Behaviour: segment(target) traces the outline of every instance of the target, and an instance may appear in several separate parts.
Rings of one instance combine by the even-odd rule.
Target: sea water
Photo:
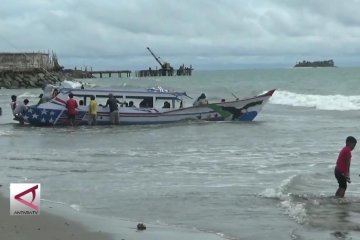
[[[1,168],[0,183],[5,185],[16,182],[28,182],[41,183],[43,202],[57,203],[79,212],[107,218],[140,222],[156,225],[164,225],[213,233],[227,239],[360,239],[360,155],[357,147],[353,152],[351,171],[352,182],[348,188],[345,199],[337,199],[333,197],[338,186],[332,172],[339,151],[344,145],[346,136],[352,135],[360,139],[360,92],[360,68],[308,68],[304,69],[285,69],[214,71],[194,71],[194,75],[189,77],[119,78],[84,79],[85,87],[161,87],[173,90],[184,90],[194,98],[205,92],[210,102],[223,98],[227,100],[260,94],[267,90],[277,88],[276,92],[254,121],[250,123],[210,122],[191,122],[161,125],[134,126],[24,127],[13,122],[10,110],[10,95],[15,94],[21,99],[27,98],[35,104],[42,89],[30,89],[0,90],[0,105],[4,111],[0,121]],[[194,100],[188,99],[188,105]]]

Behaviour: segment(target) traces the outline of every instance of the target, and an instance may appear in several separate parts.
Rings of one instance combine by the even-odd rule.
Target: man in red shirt
[[[350,136],[346,138],[346,146],[340,151],[336,164],[335,171],[335,176],[338,182],[339,186],[336,192],[335,196],[338,197],[344,197],[346,189],[347,189],[347,182],[351,184],[350,177],[350,173],[349,175],[350,170],[351,156],[352,158],[351,151],[355,148],[357,141],[354,137]]]
[[[75,124],[76,109],[78,106],[77,101],[73,99],[73,95],[71,92],[69,95],[69,98],[66,103],[66,107],[68,110],[68,116],[69,124],[72,126],[76,125]]]

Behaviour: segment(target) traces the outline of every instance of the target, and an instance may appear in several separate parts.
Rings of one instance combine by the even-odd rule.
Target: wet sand
[[[104,233],[100,230],[96,232],[90,231],[86,229],[78,223],[73,222],[62,218],[62,217],[52,215],[43,211],[37,216],[11,216],[9,212],[10,206],[9,199],[0,194],[0,239],[15,240],[50,240],[54,239],[59,240],[111,240],[110,236]]]
[[[214,233],[208,233],[192,229],[162,225],[145,224],[147,228],[143,231],[138,231],[136,227],[138,223],[117,218],[107,218],[98,216],[94,216],[69,210],[55,204],[47,203],[42,202],[40,215],[34,216],[10,216],[10,203],[4,190],[4,186],[0,187],[0,239],[13,240],[94,240],[166,240],[170,239],[175,240],[191,239],[204,240],[223,240],[223,238]]]

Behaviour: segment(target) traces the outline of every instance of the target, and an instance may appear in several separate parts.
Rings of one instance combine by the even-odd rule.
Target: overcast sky
[[[287,68],[302,60],[322,60],[333,59],[338,67],[360,66],[360,1],[355,0],[180,0],[30,0],[1,0],[0,15],[0,52],[40,51],[53,51],[58,55],[60,64],[67,68],[91,66],[95,69],[124,69],[135,70],[158,66],[155,60],[145,48],[149,46],[163,61],[170,62],[176,69],[180,64],[191,65],[196,69],[263,68]]]

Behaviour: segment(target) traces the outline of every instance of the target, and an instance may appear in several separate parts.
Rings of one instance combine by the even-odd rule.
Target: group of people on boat
[[[75,123],[77,108],[80,106],[84,106],[84,101],[82,100],[79,101],[79,105],[78,106],[77,101],[73,98],[75,96],[71,93],[67,96],[69,96],[69,98],[66,103],[66,107],[68,111],[68,116],[69,124],[74,127]],[[97,106],[98,106],[94,95],[93,95],[91,96],[90,97],[90,101],[88,111],[88,124],[91,125],[96,125],[97,123]]]
[[[95,99],[95,97],[93,94],[90,98],[89,111],[88,109],[89,119],[89,125],[96,125],[97,121],[96,122],[97,116],[97,107],[100,106],[104,108],[109,107],[110,117],[110,123],[116,125],[120,123],[119,114],[119,105],[131,108],[136,108],[133,101],[129,101],[129,103],[125,102],[121,102],[111,93],[110,93],[105,105],[101,104],[98,105]],[[76,109],[79,107],[77,103],[73,98],[73,93],[69,93],[69,98],[66,103],[66,107],[68,111],[68,115],[69,123],[73,127],[75,124]],[[144,99],[140,104],[140,108],[142,107],[147,108],[152,107],[152,99]],[[79,103],[81,107],[83,105],[83,101],[80,99]],[[170,108],[170,102],[166,106]],[[80,104],[80,101],[82,101],[82,104]]]
[[[105,105],[100,104],[98,105],[104,108],[109,107],[110,116],[110,120],[111,124],[115,124],[116,125],[120,123],[119,114],[119,105],[132,108],[136,108],[133,101],[129,101],[129,103],[125,102],[121,102],[111,93],[110,93]],[[73,93],[69,93],[69,100],[65,103],[68,110],[69,122],[72,127],[75,123],[75,119],[76,109],[78,106],[76,102],[73,98]],[[89,125],[96,125],[97,111],[97,104],[95,99],[95,95],[90,97],[89,112]],[[139,103],[139,108],[153,108],[153,101],[151,97],[145,98]],[[199,106],[203,105],[208,104],[208,99],[207,101],[206,96],[203,92],[194,103],[193,106]],[[165,101],[162,108],[167,109],[171,108],[170,102]]]
[[[110,93],[107,100],[105,105],[101,104],[97,104],[94,94],[90,97],[90,101],[88,113],[89,115],[89,125],[96,125],[97,113],[97,107],[99,106],[105,108],[109,107],[110,119],[111,124],[116,125],[120,123],[119,114],[119,105],[123,107],[124,106],[130,108],[137,108],[133,101],[125,102],[121,102],[111,93]],[[77,108],[84,105],[84,101],[80,100],[78,105],[75,99],[73,99],[74,95],[70,92],[69,98],[66,102],[66,107],[68,111],[68,119],[71,126],[75,125],[75,119]],[[145,98],[139,103],[139,108],[153,108],[153,102],[152,98]],[[169,108],[171,107],[169,102],[165,100],[163,108]]]
[[[101,104],[98,105],[105,108],[109,106],[110,114],[110,122],[113,124],[119,124],[119,121],[118,104],[123,104],[123,103],[117,100],[113,95],[114,94],[109,94],[109,99],[108,97],[105,107]],[[79,107],[76,101],[73,97],[74,95],[70,92],[69,97],[69,98],[66,103],[66,107],[68,111],[68,115],[69,123],[71,126],[75,126],[76,109]],[[97,121],[97,108],[98,106],[94,95],[93,95],[91,96],[90,97],[90,101],[88,111],[88,121],[89,125],[96,125]],[[79,102],[82,101],[81,99]]]

